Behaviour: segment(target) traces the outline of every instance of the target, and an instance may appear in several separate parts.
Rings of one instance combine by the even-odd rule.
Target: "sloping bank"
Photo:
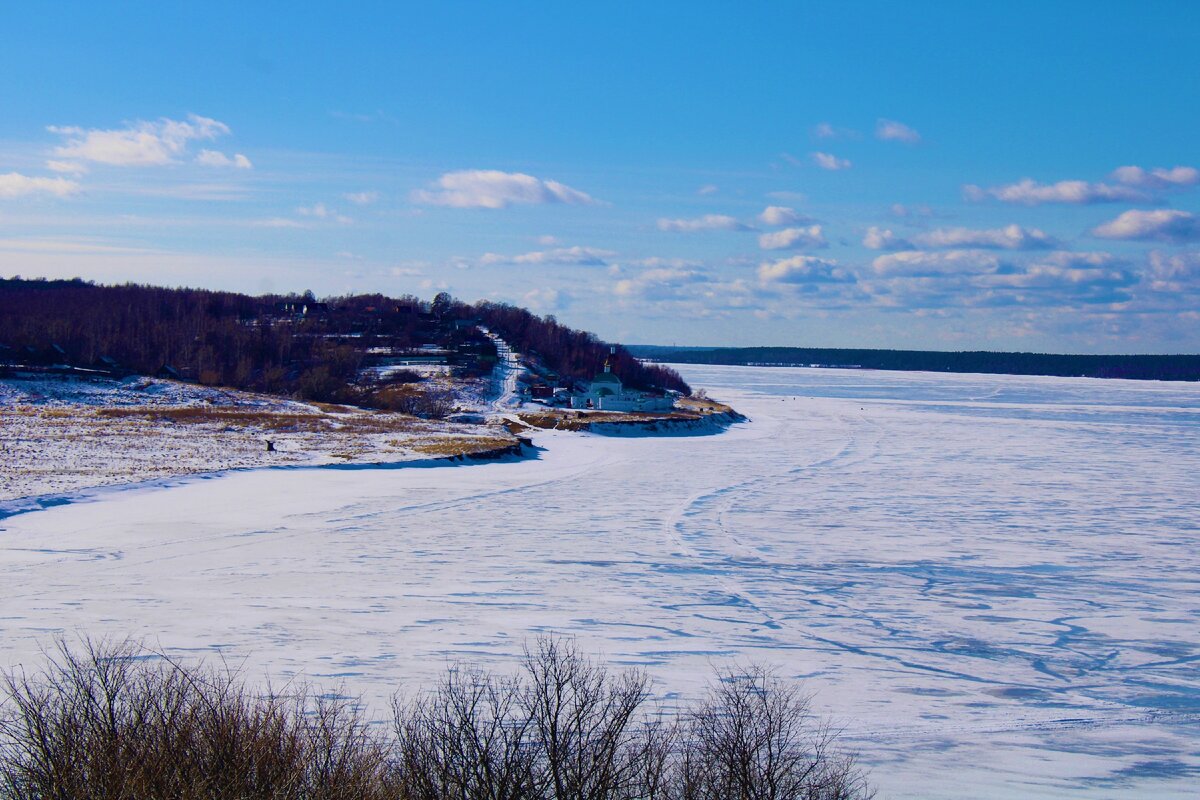
[[[518,415],[522,424],[533,428],[587,432],[613,436],[698,435],[719,433],[732,424],[748,420],[729,406],[712,400],[697,398],[687,398],[679,401],[674,411],[662,413],[634,413],[554,409]]]

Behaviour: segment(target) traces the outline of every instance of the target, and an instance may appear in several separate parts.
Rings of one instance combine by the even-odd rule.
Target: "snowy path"
[[[1200,761],[1200,459],[1200,385],[771,369],[690,368],[684,376],[754,419],[719,436],[631,439],[540,432],[538,460],[441,469],[262,471],[101,495],[93,501],[0,520],[0,665],[35,662],[54,631],[143,636],[177,654],[218,652],[280,682],[297,675],[362,694],[382,714],[391,691],[425,686],[453,659],[506,668],[529,636],[551,631],[573,634],[614,663],[645,666],[662,692],[696,693],[716,663],[750,659],[775,664],[784,676],[804,679],[820,710],[834,715],[874,769],[884,797],[1192,797]]]
[[[521,403],[518,393],[518,378],[524,370],[519,356],[502,338],[485,328],[479,328],[493,341],[497,348],[498,360],[495,370],[496,392],[490,403],[491,414],[501,418],[512,418],[515,410],[520,407]]]

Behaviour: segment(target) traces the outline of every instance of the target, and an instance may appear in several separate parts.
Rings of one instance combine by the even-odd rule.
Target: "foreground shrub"
[[[86,644],[76,650],[62,645],[43,672],[6,674],[0,724],[0,798],[79,800],[263,798],[277,799],[518,800],[856,800],[872,794],[852,758],[836,753],[834,732],[811,715],[806,698],[762,669],[719,673],[706,699],[672,716],[649,706],[648,678],[637,670],[614,673],[582,656],[570,641],[542,640],[526,654],[523,671],[514,677],[454,668],[435,689],[409,701],[395,700],[391,736],[367,724],[357,705],[346,699],[299,691],[254,693],[228,669],[183,666],[132,645]]]

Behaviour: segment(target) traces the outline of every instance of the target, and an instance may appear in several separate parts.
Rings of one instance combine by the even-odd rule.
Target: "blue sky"
[[[346,7],[210,2],[183,9],[160,3],[8,4],[0,13],[0,273],[278,292],[435,294],[510,301],[621,341],[689,344],[859,346],[1095,352],[1200,352],[1200,7],[1193,3],[544,3],[351,4]]]

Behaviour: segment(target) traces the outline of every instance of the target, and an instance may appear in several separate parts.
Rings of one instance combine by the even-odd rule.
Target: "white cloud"
[[[812,134],[815,138],[822,139],[858,139],[861,135],[858,131],[851,129],[838,127],[826,122],[821,122],[812,128]]]
[[[549,235],[541,235],[536,240],[538,244],[545,246],[552,246],[561,243],[557,236]]]
[[[832,261],[809,256],[795,256],[790,258],[761,264],[758,269],[758,278],[765,283],[807,284],[812,283],[847,283],[855,281],[853,276]]]
[[[996,271],[1001,265],[1000,261],[992,254],[974,250],[953,250],[941,252],[915,251],[904,251],[877,256],[872,263],[872,268],[877,275],[886,276],[919,276],[976,274]]]
[[[295,210],[302,216],[310,216],[323,219],[330,217],[333,213],[324,203],[317,203],[308,207],[300,207]]]
[[[819,167],[825,170],[832,171],[837,171],[850,168],[852,164],[851,160],[840,158],[831,154],[823,152],[814,152],[809,155],[813,162]]]
[[[614,286],[613,291],[619,296],[627,298],[637,297],[654,300],[671,299],[679,296],[681,288],[708,280],[704,274],[696,270],[673,268],[657,268],[646,270],[635,278],[619,280]]]
[[[55,160],[46,160],[46,168],[57,173],[77,175],[82,175],[87,173],[88,169],[85,165],[78,162]]]
[[[252,169],[252,163],[245,155],[238,153],[232,158],[219,151],[202,149],[195,158],[195,162],[205,166],[220,167],[234,167],[240,169]]]
[[[813,225],[806,228],[789,228],[760,235],[758,240],[761,248],[770,250],[779,249],[791,249],[809,247],[819,248],[827,246],[827,242],[822,234],[822,228],[818,225]]]
[[[877,122],[875,133],[876,138],[886,141],[897,141],[909,144],[915,144],[921,140],[920,134],[914,129],[900,122],[881,118]]]
[[[780,226],[801,224],[812,222],[810,218],[796,212],[793,208],[780,206],[767,206],[759,216],[760,220],[765,224],[773,226]]]
[[[1200,251],[1190,251],[1168,254],[1158,250],[1150,251],[1148,261],[1151,287],[1157,291],[1179,292],[1200,290]]]
[[[89,254],[137,254],[154,252],[145,249],[110,245],[87,239],[0,239],[0,250],[12,252]]]
[[[255,220],[248,223],[253,227],[276,228],[302,228],[307,227],[302,223],[293,219],[281,217],[274,217],[265,219]]]
[[[899,218],[924,217],[929,217],[933,215],[933,211],[928,205],[919,205],[913,206],[899,203],[895,203],[890,206],[890,212],[895,216]]]
[[[1020,250],[1051,249],[1057,245],[1057,240],[1037,228],[1023,228],[1015,223],[999,229],[972,229],[961,227],[939,229],[913,237],[918,246],[934,248],[974,248]]]
[[[1112,175],[1115,180],[1127,185],[1152,189],[1159,189],[1191,186],[1200,184],[1200,170],[1193,167],[1179,166],[1171,168],[1156,168],[1147,170],[1137,166],[1124,166],[1115,170]]]
[[[607,266],[607,260],[616,254],[612,251],[588,247],[574,246],[573,247],[531,252],[514,256],[509,256],[493,253],[486,253],[480,260],[480,264],[519,264],[552,265]]]
[[[837,132],[835,128],[831,123],[823,122],[815,126],[812,134],[818,138],[834,138],[837,136]]]
[[[123,129],[108,130],[50,126],[48,130],[65,138],[65,144],[55,149],[55,154],[60,157],[118,166],[155,166],[176,163],[191,141],[210,140],[230,133],[229,127],[218,121],[192,114],[184,121],[163,118],[153,122],[139,121]]]
[[[891,230],[872,226],[867,231],[862,241],[863,246],[875,250],[904,250],[913,248],[912,243],[895,235]]]
[[[342,194],[343,198],[352,203],[358,205],[369,205],[377,201],[380,197],[380,193],[376,191],[362,191]]]
[[[719,187],[713,184],[707,184],[699,188],[696,193],[701,196],[707,196],[715,194],[719,191]]]
[[[1152,211],[1130,210],[1092,230],[1092,234],[1102,238],[1133,240],[1152,240],[1178,243],[1194,241],[1200,241],[1200,219],[1193,214],[1180,210],[1161,209]]]
[[[686,232],[692,232],[712,230],[743,231],[754,230],[750,227],[740,222],[733,217],[725,215],[710,214],[699,218],[691,219],[670,219],[662,218],[657,221],[657,228],[663,231]]]
[[[1066,180],[1051,184],[1039,184],[1028,177],[1016,183],[987,189],[974,185],[963,186],[964,196],[969,200],[978,201],[993,198],[1002,202],[1029,205],[1039,205],[1049,203],[1057,203],[1081,205],[1112,202],[1144,202],[1150,199],[1147,194],[1129,186],[1120,186],[1076,180]]]
[[[75,181],[63,178],[30,177],[14,172],[0,175],[0,198],[14,198],[35,195],[51,195],[57,197],[65,197],[77,193],[80,189],[80,185]]]
[[[546,204],[591,205],[597,202],[587,194],[555,181],[540,179],[523,173],[509,173],[493,170],[464,170],[444,174],[434,183],[434,188],[413,191],[412,197],[415,202],[459,208],[481,208],[500,209],[515,204]]]
[[[295,212],[301,216],[308,217],[324,220],[331,220],[343,224],[352,224],[354,220],[342,214],[323,203],[319,202],[311,206],[305,207],[298,207]]]
[[[522,295],[524,307],[540,312],[555,311],[565,308],[570,302],[570,296],[560,290],[549,288],[536,288]]]

